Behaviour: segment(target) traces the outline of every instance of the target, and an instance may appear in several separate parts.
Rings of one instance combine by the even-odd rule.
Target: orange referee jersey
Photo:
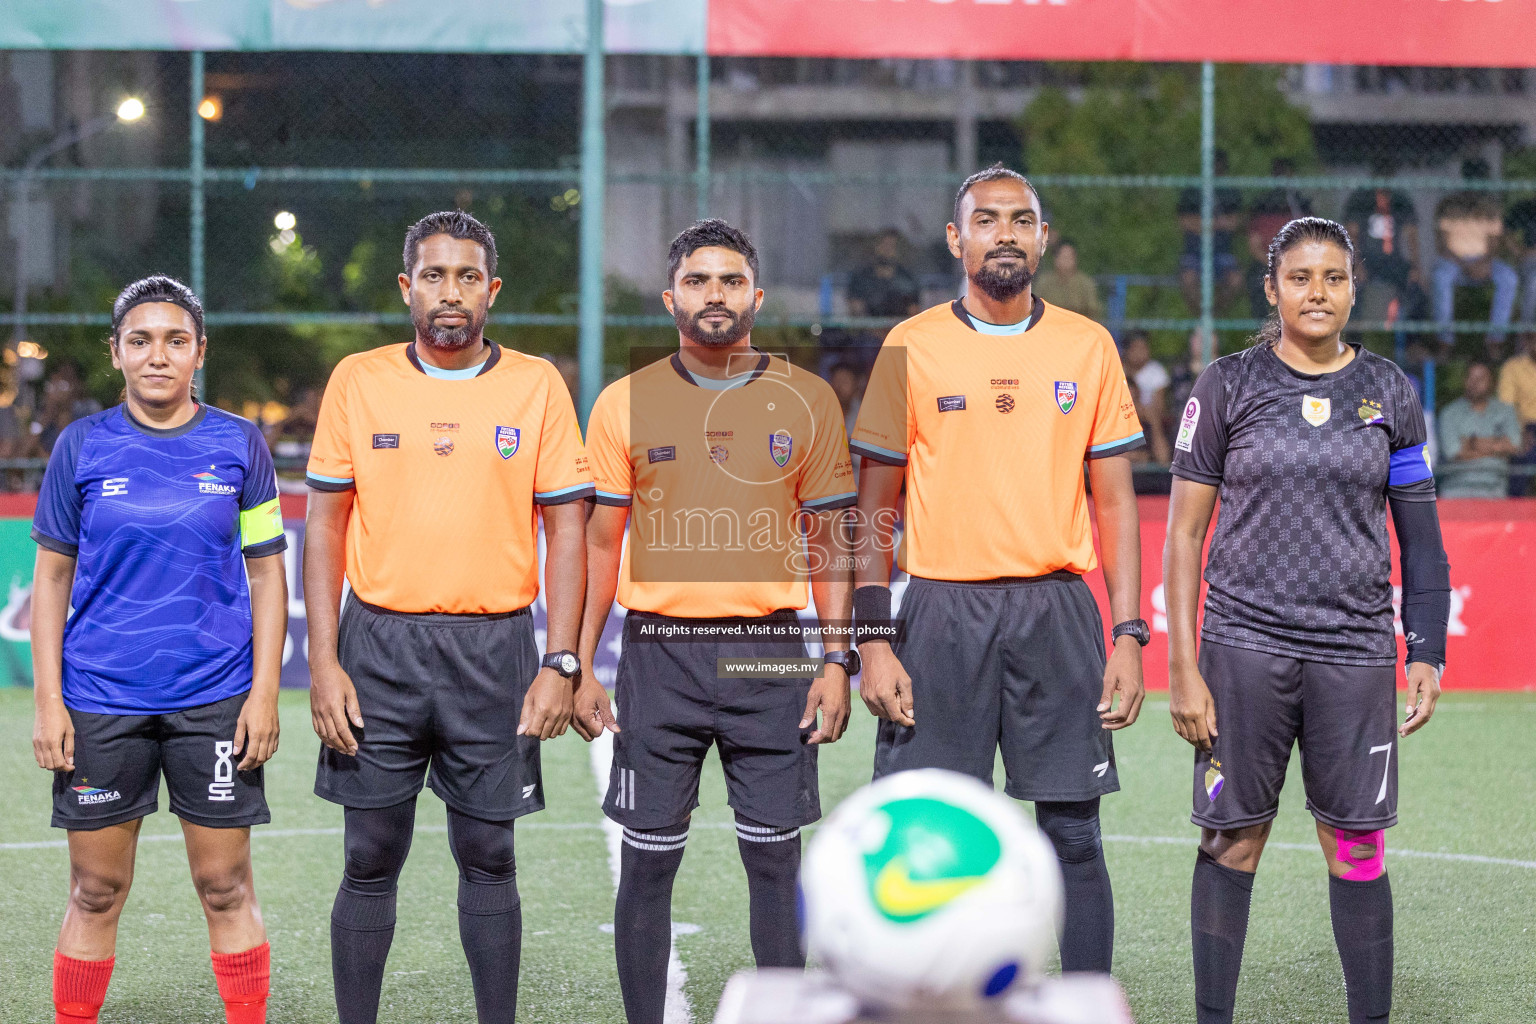
[[[905,530],[898,562],[910,574],[943,581],[1042,576],[1060,569],[1082,574],[1096,566],[1084,485],[1083,460],[1121,454],[1142,446],[1144,439],[1117,349],[1109,333],[1094,321],[1036,298],[1027,330],[1009,336],[983,332],[991,325],[975,323],[958,300],[928,309],[891,329],[877,358],[850,445],[855,453],[879,462],[907,467]]]
[[[604,389],[592,411],[587,438],[599,503],[632,507],[617,596],[625,608],[683,617],[761,616],[783,608],[804,608],[808,602],[806,551],[799,514],[853,506],[856,496],[842,413],[831,387],[819,378],[774,356],[753,352],[751,365],[729,382],[694,378],[676,355],[639,370]]]
[[[590,497],[594,490],[570,394],[552,363],[488,343],[491,353],[475,374],[453,379],[429,375],[410,342],[345,357],[334,370],[323,397],[307,473],[309,487],[324,491],[356,490],[346,539],[346,574],[356,596],[369,603],[400,612],[495,613],[529,606],[538,595],[536,507]]]

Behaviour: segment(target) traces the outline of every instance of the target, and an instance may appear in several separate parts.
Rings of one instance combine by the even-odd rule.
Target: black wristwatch
[[[843,667],[848,677],[852,678],[860,673],[862,664],[860,655],[856,650],[850,650],[828,651],[824,656],[824,663],[839,665]]]
[[[1150,644],[1151,632],[1148,624],[1144,619],[1138,618],[1117,624],[1112,630],[1112,642],[1117,640],[1122,636],[1132,636],[1142,648]]]
[[[569,679],[575,676],[580,668],[579,658],[575,653],[568,650],[547,653],[541,661],[541,668],[552,668],[563,677]]]

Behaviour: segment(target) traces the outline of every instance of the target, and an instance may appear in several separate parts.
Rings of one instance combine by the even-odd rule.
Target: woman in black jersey
[[[1388,1021],[1393,967],[1392,898],[1383,860],[1384,829],[1396,823],[1397,742],[1428,722],[1440,692],[1449,606],[1448,568],[1439,529],[1424,417],[1412,386],[1399,367],[1343,339],[1354,298],[1354,249],[1344,227],[1310,216],[1289,222],[1270,244],[1265,288],[1275,313],[1247,350],[1219,359],[1201,373],[1177,429],[1164,573],[1169,619],[1171,711],[1176,731],[1196,748],[1193,821],[1203,828],[1191,895],[1198,1024],[1231,1023],[1254,876],[1277,809],[1292,745],[1299,742],[1307,797],[1330,876],[1330,910],[1345,977],[1350,1024]],[[1387,504],[1402,554],[1402,622],[1407,641],[1408,717],[1399,727],[1394,707],[1397,676]],[[1209,587],[1196,655],[1202,548],[1218,496],[1222,504],[1203,575]]]

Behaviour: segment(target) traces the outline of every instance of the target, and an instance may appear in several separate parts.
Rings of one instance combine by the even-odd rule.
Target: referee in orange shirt
[[[918,314],[890,331],[875,364],[850,447],[863,458],[858,507],[855,613],[864,671],[860,694],[880,721],[874,775],[930,766],[956,770],[990,783],[1000,746],[1011,797],[1035,802],[1037,822],[1053,843],[1065,878],[1066,910],[1061,956],[1064,971],[1110,971],[1113,945],[1113,899],[1100,839],[1099,798],[1119,789],[1110,733],[1135,722],[1143,696],[1141,649],[1151,636],[1139,614],[1140,544],[1129,452],[1145,443],[1114,341],[1098,323],[1035,298],[1030,287],[1049,238],[1037,194],[1024,177],[997,164],[968,178],[958,193],[946,239],[968,275],[965,296]],[[1087,461],[1113,618],[1113,652],[1106,662],[1103,623],[1083,575],[1096,564],[1082,470]],[[901,566],[910,576],[894,638],[877,635],[891,621],[890,560],[894,513],[904,483],[907,491]]]
[[[400,287],[415,326],[415,340],[350,356],[337,365],[324,395],[308,470],[310,494],[304,565],[313,723],[322,741],[315,793],[345,807],[345,870],[332,914],[332,958],[337,1008],[341,1024],[373,1024],[395,921],[396,881],[409,850],[423,777],[447,806],[449,842],[459,870],[459,924],[481,1023],[513,1024],[522,933],[513,844],[513,819],[543,808],[539,743],[565,732],[572,708],[579,620],[585,584],[585,499],[594,493],[569,392],[552,363],[500,347],[482,336],[488,310],[499,289],[494,238],[485,226],[462,211],[428,215],[406,233]],[[538,593],[536,519],[541,515],[546,539],[547,655],[539,660],[530,609]],[[353,591],[338,622],[344,570]]]

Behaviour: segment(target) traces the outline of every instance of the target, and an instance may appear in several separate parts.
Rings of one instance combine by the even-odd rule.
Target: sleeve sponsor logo
[[[966,400],[964,395],[939,397],[937,400],[938,410],[941,413],[956,411],[963,411],[966,407]]]
[[[372,435],[372,449],[398,449],[400,445],[400,435],[397,433],[377,433]]]
[[[1175,442],[1175,449],[1191,452],[1193,439],[1199,420],[1201,412],[1200,404],[1197,398],[1191,397],[1185,407]]]

